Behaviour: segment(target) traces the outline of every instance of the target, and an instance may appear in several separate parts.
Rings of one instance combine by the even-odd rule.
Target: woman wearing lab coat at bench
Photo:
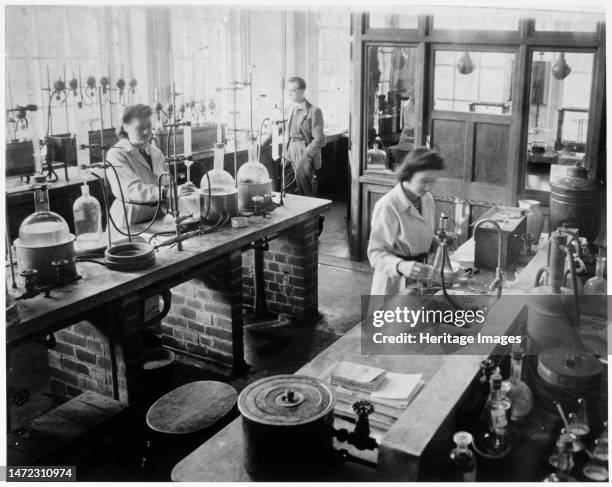
[[[430,190],[436,179],[440,170],[444,169],[444,159],[435,151],[422,147],[411,150],[396,171],[398,184],[375,204],[372,215],[371,231],[367,254],[374,271],[371,291],[371,295],[393,296],[406,287],[407,281],[427,278],[432,266],[426,264],[426,259],[434,241],[435,221],[435,202]]]
[[[156,202],[166,200],[168,188],[162,186],[161,195],[158,186],[158,176],[165,171],[165,162],[163,153],[150,142],[152,137],[151,120],[152,111],[149,106],[142,104],[126,107],[122,119],[122,124],[119,133],[119,141],[107,152],[107,161],[116,167],[125,201],[129,225],[136,223],[147,222],[156,216]],[[112,192],[115,198],[110,210],[111,217],[115,223],[123,229],[127,227],[121,200],[121,193],[117,180],[113,171],[108,169],[107,173]]]

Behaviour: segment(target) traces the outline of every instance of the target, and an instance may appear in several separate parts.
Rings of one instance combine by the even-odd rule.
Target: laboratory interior
[[[79,481],[442,481],[608,481],[606,158],[606,8],[552,5],[540,7],[446,6],[336,7],[185,5],[11,5],[5,7],[5,249],[6,465],[34,468],[11,470],[12,479],[30,474]],[[401,309],[423,312],[409,324]]]

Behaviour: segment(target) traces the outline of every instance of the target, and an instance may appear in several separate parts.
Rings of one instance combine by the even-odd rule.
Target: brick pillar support
[[[142,377],[142,355],[143,333],[142,302],[137,296],[128,296],[104,310],[97,310],[88,321],[83,321],[55,333],[57,345],[47,353],[51,372],[51,390],[55,397],[61,401],[69,399],[85,391],[93,391],[129,403],[137,399]]]
[[[244,355],[242,308],[242,276],[240,251],[236,250],[221,257],[203,269],[199,277],[182,284],[172,289],[172,307],[169,314],[162,320],[161,329],[163,344],[188,356],[210,360],[218,364],[240,370],[245,367]]]
[[[318,215],[285,231],[269,243],[269,251],[264,252],[264,269],[265,293],[268,310],[292,315],[294,320],[305,323],[312,323],[318,315]],[[243,263],[243,295],[246,303],[252,304],[254,297],[252,264],[253,250],[244,254]]]

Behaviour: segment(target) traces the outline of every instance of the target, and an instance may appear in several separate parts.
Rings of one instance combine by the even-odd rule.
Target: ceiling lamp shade
[[[456,66],[459,73],[463,75],[467,75],[472,73],[475,69],[475,65],[470,56],[468,52],[464,52],[458,61]]]
[[[554,64],[551,69],[554,78],[558,80],[562,80],[566,78],[571,72],[571,68],[566,62],[564,53],[560,53],[559,56]]]

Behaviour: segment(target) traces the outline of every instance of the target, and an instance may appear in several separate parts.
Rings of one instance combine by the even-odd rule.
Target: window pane
[[[551,174],[561,165],[566,165],[584,161],[589,117],[590,96],[594,55],[589,53],[534,52],[531,73],[529,121],[525,189],[549,191]]]
[[[511,106],[511,82],[514,57],[514,53],[484,52],[436,51],[435,56],[434,89],[434,110],[468,111],[478,113],[486,113],[510,115]]]
[[[416,114],[415,109],[415,81],[416,49],[408,47],[380,46],[369,46],[367,54],[366,107],[367,137],[367,168],[371,170],[393,170],[402,159],[413,147],[415,140]]]
[[[605,14],[577,12],[538,12],[534,14],[535,20],[535,27],[536,31],[557,31],[580,32],[595,32],[597,22],[605,22]]]
[[[418,15],[414,14],[393,15],[374,13],[369,13],[369,28],[374,29],[396,28],[405,29],[418,29]]]
[[[467,30],[498,30],[514,31],[518,30],[518,22],[520,15],[519,11],[510,9],[474,8],[468,8],[456,7],[454,8],[446,8],[434,9],[429,12],[433,14],[433,29],[440,29]]]
[[[350,106],[349,108],[351,71],[350,52],[350,13],[331,10],[318,14],[318,53],[317,100],[315,100],[323,111],[326,133],[331,133],[348,129]]]

